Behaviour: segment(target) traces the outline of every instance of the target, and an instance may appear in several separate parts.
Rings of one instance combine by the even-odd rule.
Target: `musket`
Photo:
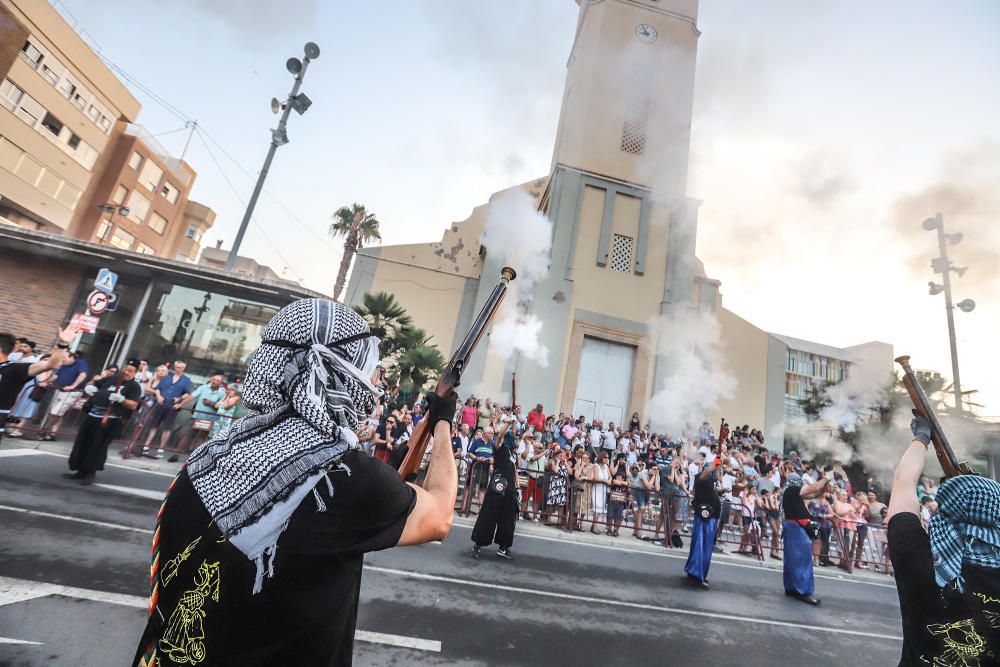
[[[511,385],[511,408],[512,414],[515,410],[517,405],[516,396],[516,372],[512,372]]]
[[[462,375],[476,346],[495,316],[505,296],[509,282],[515,279],[516,273],[511,267],[503,267],[500,280],[487,299],[472,326],[447,364],[434,391],[438,396],[446,397],[460,384]],[[400,476],[407,480],[416,473],[432,435],[428,425],[429,420],[425,418],[415,427],[409,440],[409,449],[399,469]]]
[[[903,375],[902,382],[917,412],[926,418],[931,426],[931,437],[937,457],[946,478],[952,477],[964,474],[975,474],[966,462],[959,462],[950,444],[938,418],[909,363],[910,356],[906,355],[894,359],[903,369]]]

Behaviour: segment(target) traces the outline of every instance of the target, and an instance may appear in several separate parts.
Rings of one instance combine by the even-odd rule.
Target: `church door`
[[[618,426],[629,417],[625,413],[627,408],[631,387],[635,353],[634,347],[586,336],[583,341],[573,414],[576,417],[583,415],[589,423],[595,417],[601,419],[605,425],[612,421]]]

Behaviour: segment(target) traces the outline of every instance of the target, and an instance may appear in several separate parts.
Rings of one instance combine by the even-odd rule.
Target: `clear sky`
[[[978,389],[985,415],[1000,415],[996,341],[1000,323],[1000,3],[985,0],[804,3],[798,0],[732,2],[702,1],[689,195],[701,200],[698,252],[710,276],[721,279],[725,306],[766,330],[840,346],[879,339],[912,356],[914,365],[951,375],[943,299],[926,294],[935,237],[919,228],[923,219],[941,210],[948,229],[966,234],[951,256],[970,270],[955,285],[955,299],[975,298],[975,313],[956,313],[963,388]],[[286,95],[293,81],[283,63],[311,39],[323,49],[302,86],[315,105],[303,116],[291,115],[288,145],[280,148],[244,247],[249,255],[313,289],[330,292],[340,260],[340,243],[325,236],[334,209],[358,200],[378,215],[386,243],[431,241],[499,189],[548,173],[566,64],[578,9],[573,0],[511,0],[502,3],[455,0],[341,2],[252,0],[61,0],[64,6],[102,53],[174,108],[173,112],[133,87],[144,107],[139,120],[177,155],[185,142],[184,118],[196,118],[206,133],[194,137],[186,158],[200,174],[192,197],[215,208],[219,218],[204,244],[231,243],[275,124],[268,100]]]

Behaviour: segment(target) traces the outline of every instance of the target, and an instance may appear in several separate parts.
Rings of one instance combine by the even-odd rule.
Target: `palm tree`
[[[390,356],[404,353],[408,350],[415,349],[429,344],[430,336],[422,329],[410,326],[406,326],[398,330],[392,335],[387,337],[383,346],[383,352],[384,356]]]
[[[422,345],[405,350],[396,360],[396,370],[398,374],[398,381],[401,388],[417,392],[424,388],[430,379],[438,374],[444,366],[446,361],[440,351],[435,347],[427,345]]]
[[[337,301],[344,287],[351,262],[358,249],[376,240],[380,241],[379,222],[373,213],[369,213],[364,206],[358,203],[354,203],[349,207],[340,207],[333,216],[334,222],[330,225],[329,234],[333,237],[344,236],[344,251],[334,289],[333,297]]]
[[[373,293],[366,293],[363,297],[363,303],[354,307],[355,311],[365,319],[372,333],[383,340],[382,355],[387,356],[393,352],[387,349],[387,344],[390,339],[395,337],[400,331],[412,329],[412,320],[403,307],[398,303],[393,295],[383,291]]]

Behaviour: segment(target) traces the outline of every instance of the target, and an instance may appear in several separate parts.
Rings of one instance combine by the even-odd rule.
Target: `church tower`
[[[580,8],[567,74],[550,176],[539,206],[554,224],[550,274],[536,287],[530,313],[542,321],[540,340],[550,350],[547,368],[517,357],[501,371],[499,362],[486,360],[481,376],[483,384],[508,389],[511,366],[517,372],[518,386],[526,387],[549,410],[622,423],[634,412],[643,412],[651,395],[662,386],[668,370],[656,355],[657,319],[682,309],[715,310],[719,282],[706,278],[695,256],[698,202],[686,197],[686,190],[697,41],[697,0],[577,0]],[[499,274],[486,247],[483,276]]]
[[[672,195],[684,195],[686,186],[697,42],[700,33],[696,26],[697,0],[578,0],[580,11],[574,43],[570,55],[552,167],[566,165]]]

